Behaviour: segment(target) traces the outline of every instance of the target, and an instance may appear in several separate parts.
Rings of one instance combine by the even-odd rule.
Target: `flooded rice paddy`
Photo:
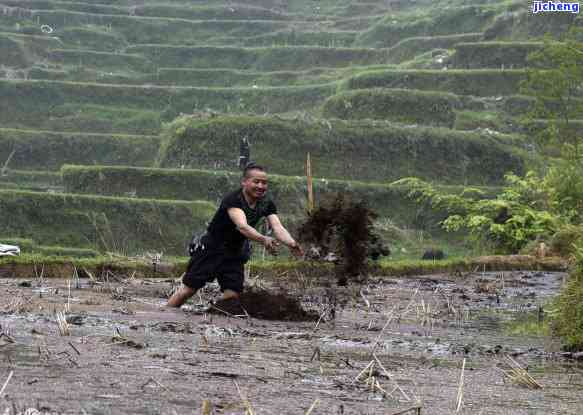
[[[169,280],[149,281],[114,277],[101,281],[89,280],[0,279],[0,414],[34,413],[81,414],[391,414],[583,414],[583,364],[560,351],[559,341],[543,334],[549,299],[557,292],[567,275],[560,273],[506,272],[370,279],[366,284],[340,287],[307,277],[272,281],[250,280],[254,286],[297,296],[315,318],[304,322],[267,321],[245,314],[208,313],[208,302],[220,294],[215,286],[208,287],[181,310],[167,310],[161,307],[176,283]],[[512,381],[508,376],[514,363],[521,366],[542,388],[534,389]],[[57,312],[62,312],[67,322],[59,324]]]

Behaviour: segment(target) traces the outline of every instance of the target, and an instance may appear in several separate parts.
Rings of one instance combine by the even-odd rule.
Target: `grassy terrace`
[[[378,88],[405,88],[448,92],[460,95],[488,96],[511,95],[518,93],[520,81],[526,79],[526,70],[499,70],[487,69],[461,70],[388,70],[366,71],[348,78],[342,83],[342,88],[349,89]]]
[[[49,48],[59,47],[60,43],[56,39],[37,36],[20,35],[0,32],[0,65],[13,68],[25,68],[30,66],[34,63],[47,57]]]
[[[6,169],[0,177],[0,185],[15,185],[12,187],[27,190],[36,190],[40,191],[48,189],[57,189],[62,191],[63,185],[61,172],[45,171],[31,171]]]
[[[51,63],[68,66],[97,68],[110,71],[115,70],[121,70],[148,73],[153,71],[153,66],[151,62],[142,56],[133,54],[116,53],[80,50],[52,49],[48,56]]]
[[[115,166],[68,166],[63,167],[61,171],[66,192],[119,196],[133,195],[140,198],[197,200],[208,200],[218,203],[225,194],[239,186],[240,176],[238,172],[203,170],[142,168]],[[419,205],[407,197],[408,188],[384,183],[368,183],[352,181],[321,179],[315,178],[314,183],[314,191],[318,199],[335,192],[350,192],[367,201],[374,210],[383,217],[390,217],[396,224],[403,225],[412,224],[419,220],[425,207]],[[305,211],[306,191],[306,179],[302,177],[270,174],[269,194],[278,205],[278,210],[287,214],[299,214]],[[425,216],[424,220],[436,223],[442,218],[442,212],[434,212],[432,217]],[[455,193],[460,192],[464,186],[441,186],[444,191]],[[481,188],[488,198],[500,190],[492,187]]]
[[[245,37],[239,37],[227,36],[215,38],[209,43],[219,45],[254,47],[268,47],[279,46],[283,47],[292,46],[309,46],[332,47],[351,47],[355,39],[359,32],[357,30],[343,29],[342,28],[336,29],[331,28],[327,31],[316,30],[312,31],[308,29],[298,32],[292,29],[261,35]]]
[[[319,120],[304,122],[297,120],[285,120],[278,117],[243,116],[224,116],[206,119],[182,117],[170,124],[165,131],[158,160],[158,166],[173,168],[179,167],[213,169],[219,168],[234,169],[241,138],[245,136],[250,140],[254,159],[269,166],[274,173],[293,176],[301,174],[306,152],[311,152],[315,176],[348,180],[379,181],[392,180],[413,175],[434,181],[437,177],[442,184],[470,183],[488,185],[500,183],[504,174],[510,170],[520,173],[524,169],[522,156],[512,147],[505,145],[504,135],[494,138],[485,134],[461,132],[437,128],[411,128],[380,122],[351,122]]]
[[[455,45],[455,53],[452,58],[453,65],[457,68],[467,69],[490,68],[500,68],[504,69],[523,68],[527,66],[527,57],[529,53],[539,50],[542,45],[540,42],[479,42],[475,43],[459,43]]]
[[[484,40],[489,41],[520,41],[518,40],[531,41],[534,39],[542,39],[543,35],[547,33],[556,38],[558,38],[568,30],[572,25],[581,26],[582,21],[578,14],[568,13],[541,13],[533,14],[529,7],[524,7],[524,2],[518,2],[508,9],[513,13],[500,13],[484,31]]]
[[[452,128],[456,119],[455,109],[461,109],[465,106],[457,95],[440,92],[380,88],[376,89],[355,90],[343,92],[328,98],[323,107],[323,113],[326,118],[338,118],[347,120],[354,119],[369,119],[388,120],[401,123],[429,125]]]
[[[17,245],[21,250],[21,254],[28,256],[34,256],[47,258],[52,257],[86,258],[95,258],[101,255],[95,250],[87,248],[71,248],[56,246],[50,246],[40,245],[31,239],[21,238],[4,237],[0,235],[0,243],[13,245]]]
[[[521,69],[532,42],[518,43],[516,38],[530,41],[558,22],[554,15],[542,20],[524,13],[525,4],[517,1],[425,0],[411,1],[361,0],[215,0],[96,0],[0,0],[0,43],[0,163],[9,159],[5,176],[0,177],[0,211],[14,212],[15,219],[0,224],[0,235],[33,238],[35,242],[20,241],[34,252],[68,254],[60,246],[133,253],[156,249],[181,256],[191,231],[203,227],[223,193],[238,185],[237,159],[241,137],[250,139],[252,158],[268,166],[272,179],[271,193],[288,216],[303,212],[306,188],[302,176],[306,152],[311,153],[318,197],[346,189],[367,200],[383,216],[408,229],[434,229],[442,216],[406,199],[406,189],[388,185],[391,181],[408,176],[418,176],[454,192],[459,185],[497,186],[506,172],[523,173],[526,157],[517,148],[521,137],[469,130],[484,128],[510,132],[508,116],[523,113],[531,99],[515,95],[527,71]],[[41,33],[44,23],[55,30],[50,35]],[[68,193],[50,194],[39,192],[49,189]]]
[[[425,36],[405,38],[393,46],[389,48],[389,59],[391,63],[400,63],[412,60],[417,56],[426,52],[436,49],[452,49],[457,43],[466,42],[475,42],[481,40],[483,33],[465,33],[459,34],[439,36]]]
[[[127,117],[109,113],[102,116],[106,120],[110,117],[117,118],[120,124],[116,132],[137,132],[141,124],[152,118],[153,113],[159,113],[162,120],[170,120],[180,114],[208,108],[228,112],[235,111],[242,112],[271,113],[313,108],[319,104],[328,96],[332,95],[336,88],[335,84],[294,87],[256,88],[186,88],[96,84],[53,81],[18,81],[0,80],[0,121],[5,126],[20,128],[55,129],[79,131],[86,130],[112,132],[108,125],[91,125],[92,111],[86,116],[78,111],[71,113],[71,106],[108,109],[116,111],[123,110],[151,111],[133,114],[139,118],[134,125],[125,128],[123,119]],[[142,134],[157,134],[160,121],[152,123],[138,133]]]
[[[494,20],[496,16],[509,8],[509,3],[460,6],[428,7],[422,12],[418,11],[414,14],[404,14],[400,16],[388,15],[369,29],[361,33],[354,44],[362,46],[391,47],[404,39],[414,37],[454,35],[483,32]]]
[[[157,84],[217,87],[238,87],[267,86],[298,85],[320,84],[334,82],[341,76],[342,70],[334,68],[323,68],[311,69],[303,71],[276,71],[272,72],[260,71],[244,71],[233,69],[199,69],[177,68],[160,68],[154,77]]]
[[[280,31],[292,30],[300,32],[306,31],[311,32],[316,23],[308,20],[277,20],[247,19],[243,17],[238,19],[215,19],[207,20],[203,19],[191,20],[187,18],[176,18],[131,16],[127,14],[102,14],[78,12],[66,10],[29,10],[19,15],[15,14],[0,14],[0,27],[7,31],[14,31],[14,24],[20,24],[20,30],[30,34],[42,34],[40,27],[35,23],[45,24],[60,30],[81,27],[93,27],[105,32],[112,32],[123,38],[127,43],[134,44],[145,43],[164,44],[182,44],[187,43],[198,44],[211,42],[215,39],[227,36],[243,38],[264,35]],[[326,26],[334,30],[354,30],[354,26],[347,23],[340,27],[336,27],[338,23],[331,23]]]
[[[102,70],[83,65],[62,66],[57,69],[47,69],[35,67],[27,71],[29,80],[52,80],[82,83],[91,83],[150,86],[173,86],[219,88],[244,88],[297,86],[335,83],[340,79],[365,71],[397,69],[397,65],[352,66],[341,68],[329,68],[323,67],[300,70],[284,70],[270,71],[240,70],[229,68],[205,68],[201,69],[181,68],[159,68],[155,71],[144,73],[133,72],[119,68],[112,72],[106,68]]]
[[[130,254],[145,250],[153,250],[162,251],[168,254],[184,254],[185,244],[194,230],[203,230],[215,209],[212,203],[196,201],[184,202],[82,195],[59,194],[6,190],[0,190],[0,212],[10,212],[10,220],[0,222],[0,235],[10,235],[42,241],[43,245],[54,245],[105,250],[113,250]]]
[[[267,71],[288,69],[293,70],[307,69],[318,67],[345,67],[353,65],[366,65],[385,64],[388,60],[388,51],[380,49],[352,48],[297,47],[293,46],[285,47],[247,48],[233,47],[190,46],[172,46],[155,44],[128,47],[125,52],[132,54],[139,54],[145,56],[159,66],[169,67],[210,68],[231,68],[241,70],[256,70]]]
[[[89,164],[123,164],[139,166],[151,166],[159,149],[159,136],[142,136],[74,133],[9,129],[3,128],[0,132],[0,159],[6,161],[13,152],[8,166],[13,169],[29,170],[33,169],[58,170],[65,163]]]
[[[40,10],[64,10],[95,14],[118,15],[129,15],[151,17],[176,18],[195,20],[239,20],[244,19],[263,20],[295,20],[306,19],[320,21],[356,16],[365,17],[379,15],[387,11],[386,5],[381,1],[355,2],[344,0],[326,0],[317,2],[297,0],[287,3],[279,1],[249,0],[239,0],[235,3],[228,1],[212,1],[206,0],[182,1],[166,1],[162,3],[154,1],[141,1],[138,6],[134,2],[101,0],[96,4],[92,4],[87,1],[74,2],[69,1],[27,0],[4,0],[3,4],[18,7]]]
[[[55,1],[39,0],[7,0],[2,3],[15,7],[24,7],[35,10],[69,11],[93,14],[114,15],[127,15],[131,14],[135,16],[146,17],[177,18],[195,20],[210,20],[214,19],[225,20],[230,19],[234,20],[249,19],[256,20],[260,19],[273,20],[291,20],[295,16],[284,13],[279,13],[269,9],[247,5],[237,5],[236,8],[225,5],[200,4],[184,2],[180,4],[161,4],[151,3],[138,6],[120,4],[116,2],[109,5],[101,1],[97,5],[86,2]]]

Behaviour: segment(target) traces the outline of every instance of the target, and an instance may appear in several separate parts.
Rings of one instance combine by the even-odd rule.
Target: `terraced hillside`
[[[528,108],[530,100],[520,94],[519,82],[526,78],[529,52],[539,49],[544,32],[557,36],[582,21],[574,14],[533,15],[523,2],[488,0],[319,0],[163,0],[101,0],[97,2],[37,0],[0,0],[0,211],[19,215],[19,221],[0,223],[0,236],[40,239],[44,245],[137,252],[148,248],[182,255],[184,242],[193,230],[203,227],[222,191],[235,183],[239,143],[244,136],[251,142],[252,158],[267,165],[276,176],[274,196],[283,203],[302,207],[305,189],[300,178],[306,153],[311,152],[319,193],[350,188],[368,199],[383,217],[401,226],[434,229],[440,214],[428,215],[426,207],[413,204],[405,197],[406,189],[390,188],[390,181],[413,175],[447,186],[474,185],[489,188],[500,185],[506,171],[523,172],[531,159],[516,119]],[[124,214],[141,220],[124,222]],[[299,209],[287,209],[289,215],[297,214]]]

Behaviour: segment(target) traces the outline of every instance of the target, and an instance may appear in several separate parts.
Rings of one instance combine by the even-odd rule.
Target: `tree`
[[[579,39],[583,35],[583,31],[579,28],[571,28],[560,42],[548,35],[544,37],[543,47],[539,50],[528,55],[529,68],[527,72],[527,79],[521,84],[521,92],[534,97],[535,103],[523,121],[531,128],[542,124],[544,128],[538,128],[537,140],[543,147],[549,144],[556,144],[564,157],[573,160],[579,160],[583,154],[583,138],[575,120],[583,120],[583,43]],[[579,128],[583,129],[583,124],[579,124]]]
[[[542,148],[548,150],[556,147],[559,151],[558,157],[554,158],[545,174],[544,186],[548,193],[551,209],[568,223],[583,223],[583,41],[583,28],[571,28],[559,42],[549,36],[545,36],[543,48],[529,55],[529,68],[527,80],[522,83],[522,92],[532,96],[535,102],[531,110],[524,119],[526,125],[535,128],[537,140]],[[543,124],[543,129],[535,127]]]

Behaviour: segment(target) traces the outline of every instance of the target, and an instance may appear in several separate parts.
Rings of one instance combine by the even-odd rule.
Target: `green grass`
[[[26,130],[0,129],[0,160],[6,161],[14,150],[14,154],[7,166],[12,169],[29,170],[58,170],[64,164],[123,164],[141,166],[149,166],[154,162],[159,146],[159,137],[146,136],[112,135],[55,132]]]
[[[77,259],[82,258],[96,258],[103,254],[93,249],[83,248],[76,248],[56,246],[50,246],[36,245],[32,240],[19,238],[0,238],[0,243],[5,243],[19,246],[22,256],[28,257],[33,256],[39,256],[45,258],[49,257],[64,258],[73,258]],[[0,268],[2,263],[0,262]]]
[[[235,170],[241,136],[247,136],[252,145],[252,159],[266,165],[274,173],[292,176],[302,174],[306,153],[311,152],[314,176],[334,179],[382,182],[412,176],[445,184],[471,183],[477,185],[490,185],[500,183],[505,172],[512,170],[519,173],[523,170],[522,157],[518,151],[503,145],[499,141],[485,134],[462,132],[436,128],[410,128],[383,123],[369,122],[315,120],[311,122],[302,122],[298,120],[285,120],[278,117],[244,116],[224,116],[205,119],[182,117],[168,125],[164,133],[158,167],[176,168],[180,167],[212,169],[218,165],[227,170]]]
[[[192,232],[204,230],[215,209],[212,203],[196,201],[184,202],[82,195],[54,194],[20,191],[0,190],[0,212],[10,212],[10,221],[1,221],[0,226],[0,234],[29,238],[47,245],[95,249],[130,254],[151,250],[172,254],[183,254]]]
[[[440,91],[463,95],[486,96],[504,96],[519,93],[519,83],[526,78],[526,70],[504,70],[478,69],[476,70],[388,70],[364,71],[345,80],[341,88],[352,89],[375,88],[401,88]]]
[[[452,128],[456,117],[454,110],[462,108],[462,102],[456,95],[440,92],[434,92],[400,89],[389,89],[384,88],[378,89],[354,90],[340,93],[327,99],[323,107],[323,115],[327,118],[338,118],[347,120],[354,119],[373,119],[386,120],[403,123],[428,125]]]
[[[583,350],[583,243],[579,243],[576,248],[575,258],[576,262],[570,275],[567,284],[563,286],[561,292],[552,305],[551,314],[553,318],[552,323],[553,332],[561,337],[566,349],[572,351],[579,351]]]
[[[91,258],[98,257],[99,253],[95,250],[86,248],[76,248],[56,246],[46,246],[37,244],[33,239],[6,237],[0,236],[0,244],[4,244],[15,245],[19,247],[22,255],[26,256],[31,255],[82,258]]]
[[[70,278],[74,271],[74,267],[83,272],[89,271],[95,276],[100,276],[102,272],[113,271],[117,275],[125,275],[140,278],[180,277],[185,270],[188,259],[184,257],[164,257],[164,261],[171,265],[169,273],[155,273],[152,266],[148,261],[138,261],[122,257],[101,256],[93,258],[71,258],[31,254],[18,257],[0,257],[0,268],[6,276],[14,278],[32,278],[35,269],[44,268],[44,278]],[[424,275],[460,271],[471,271],[478,266],[482,269],[484,264],[472,259],[451,259],[442,261],[422,261],[416,260],[394,261],[386,260],[373,265],[370,270],[370,275],[393,277],[419,276]],[[299,274],[315,278],[331,278],[334,272],[332,265],[314,262],[281,260],[282,261],[250,261],[251,275],[259,275],[263,278],[274,278],[281,281],[283,275],[290,275],[289,279]],[[515,269],[539,269],[537,263],[519,264]],[[500,270],[494,265],[490,264],[484,269],[489,270]]]
[[[540,321],[537,313],[527,313],[506,324],[505,330],[509,335],[524,337],[522,336],[537,337],[548,337],[551,333],[551,326],[548,320]]]

